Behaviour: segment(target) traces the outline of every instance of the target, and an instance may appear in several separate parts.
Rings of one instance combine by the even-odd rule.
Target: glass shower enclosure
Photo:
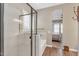
[[[27,3],[9,3],[11,4],[7,3],[4,3],[4,12],[3,10],[4,16],[3,14],[4,18],[3,16],[4,20],[3,18],[4,23],[3,21],[4,29],[3,27],[4,32],[3,30],[4,34],[4,40],[3,38],[4,45],[1,45],[5,48],[3,50],[5,51],[2,51],[4,56],[11,56],[9,55],[14,56],[35,56],[36,54],[36,42],[37,28],[37,11],[31,7],[31,5]]]

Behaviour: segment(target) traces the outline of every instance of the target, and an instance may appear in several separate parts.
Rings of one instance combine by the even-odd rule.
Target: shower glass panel
[[[18,43],[21,44],[18,50],[19,50],[19,53],[20,55],[27,56],[27,55],[31,55],[31,39],[29,37],[31,36],[31,26],[30,25],[31,25],[31,18],[30,17],[32,16],[30,14],[29,15],[25,15],[20,17],[21,19],[20,19],[22,22],[20,25],[21,26],[21,29],[20,32],[22,35],[20,36],[21,38],[20,40],[22,41]],[[21,37],[22,36],[22,37]],[[23,38],[23,39],[22,39]]]
[[[31,36],[31,16],[32,18],[31,13],[31,6],[30,8],[27,4],[26,6],[26,10],[23,10],[23,14],[18,17],[21,19],[19,20],[23,22],[20,23],[20,33],[22,33],[24,39],[20,39],[23,41],[21,41],[21,45],[18,50],[19,50],[19,55],[20,55],[23,56],[21,55],[26,56],[31,56],[32,54],[31,55],[32,51],[31,52],[32,48],[30,47],[32,47],[31,42],[32,39],[30,38]],[[20,37],[21,37],[21,36],[20,35]]]
[[[27,40],[23,42],[27,42],[27,44],[29,40],[30,46],[31,47],[27,46],[28,49],[28,47],[31,48],[27,51],[27,49],[24,49],[28,52],[29,50],[30,52],[30,54],[34,56],[36,55],[36,41],[37,27],[37,18],[36,20],[37,12],[33,9],[31,7],[31,13],[25,13],[25,14],[20,16],[20,19],[23,23],[20,24],[20,30],[21,28],[20,32],[24,32],[28,34],[25,34],[25,35],[29,34],[28,39],[26,37]],[[26,45],[25,44],[25,46],[26,46]],[[24,51],[24,53],[25,53],[25,52]]]
[[[37,25],[37,21],[36,17],[37,13],[36,12],[29,4],[23,3],[16,3],[12,4],[14,3],[8,4],[10,3],[5,3],[4,6],[4,55],[7,56],[30,56],[35,55],[36,51],[35,49],[36,49],[35,45],[36,41]]]

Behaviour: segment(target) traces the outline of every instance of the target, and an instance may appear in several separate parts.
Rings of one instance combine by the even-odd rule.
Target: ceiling
[[[35,9],[36,9],[36,10],[45,8],[58,5],[63,4],[61,3],[30,3],[31,6]]]

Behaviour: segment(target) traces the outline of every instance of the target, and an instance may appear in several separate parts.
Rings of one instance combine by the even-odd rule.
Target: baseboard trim
[[[54,47],[51,45],[47,45],[46,43],[46,47]]]
[[[78,52],[78,57],[79,55],[79,50]]]
[[[72,48],[68,49],[71,51],[78,52],[78,50],[74,49],[70,49]]]
[[[46,47],[52,47],[59,48],[56,46],[46,44]]]
[[[78,52],[78,50],[70,48],[68,49],[71,51]],[[58,47],[50,45],[47,45],[46,43],[46,47],[53,47],[58,48]],[[63,47],[62,49],[64,49]]]

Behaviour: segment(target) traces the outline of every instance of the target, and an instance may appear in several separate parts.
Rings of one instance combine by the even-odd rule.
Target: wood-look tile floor
[[[61,48],[62,43],[60,42],[52,42],[52,46],[54,47]]]
[[[73,51],[66,52],[64,51],[61,52],[61,49],[52,47],[46,47],[45,52],[44,50],[43,56],[76,56],[78,55],[78,53]],[[61,55],[61,54],[62,54],[63,55]]]

